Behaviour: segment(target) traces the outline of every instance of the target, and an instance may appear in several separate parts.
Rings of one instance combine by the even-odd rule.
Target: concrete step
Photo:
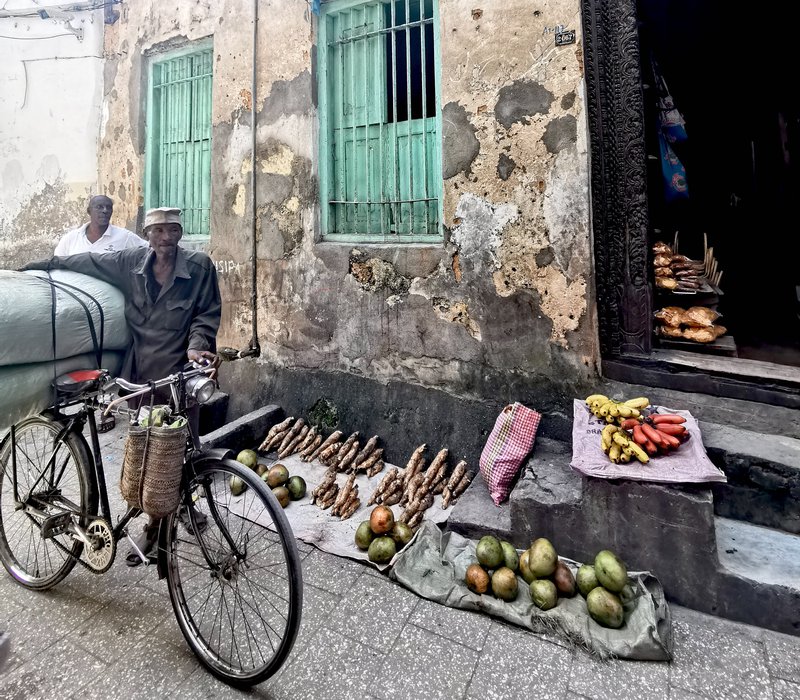
[[[721,565],[728,571],[744,578],[769,584],[791,588],[800,586],[800,536],[790,534],[769,528],[726,518],[716,517],[715,521],[718,552]]]
[[[728,483],[713,485],[715,513],[720,516],[766,526],[800,535],[800,440],[784,436],[766,434],[735,427],[700,421],[700,426],[709,458],[728,476]]]
[[[561,554],[580,561],[591,561],[599,549],[614,549],[634,569],[649,570],[661,580],[670,601],[705,612],[791,634],[800,635],[800,578],[792,565],[784,564],[794,553],[798,536],[716,517],[712,491],[707,485],[671,485],[619,480],[611,481],[584,477],[570,468],[571,444],[540,439],[507,503],[495,508],[481,479],[476,479],[454,509],[446,527],[473,537],[491,532],[523,548],[537,537],[548,537]],[[771,563],[763,575],[758,568],[769,554]],[[731,537],[741,538],[738,546],[731,545]],[[783,569],[785,576],[779,579],[775,572]]]

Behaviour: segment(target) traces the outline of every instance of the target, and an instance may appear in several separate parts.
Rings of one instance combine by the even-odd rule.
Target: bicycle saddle
[[[76,395],[93,388],[99,380],[103,377],[104,373],[102,370],[77,370],[61,375],[55,379],[54,383],[57,390],[61,393],[67,395]]]

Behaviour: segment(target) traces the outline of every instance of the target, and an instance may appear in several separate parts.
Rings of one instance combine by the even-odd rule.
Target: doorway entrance
[[[654,312],[662,308],[706,307],[707,313],[698,317],[701,324],[721,313],[712,326],[726,331],[711,342],[697,342],[677,335],[681,330],[656,323],[656,345],[800,367],[800,281],[798,221],[800,207],[800,98],[790,78],[800,66],[796,51],[784,40],[775,40],[721,0],[638,0],[640,60],[642,70],[651,247],[659,238],[674,248],[677,235],[679,254],[704,264],[697,287],[664,289],[655,278]],[[683,269],[670,285],[697,278],[691,269]]]
[[[590,133],[595,270],[603,374],[609,378],[800,408],[800,356],[797,285],[798,236],[793,235],[794,210],[800,205],[797,170],[797,101],[785,76],[791,74],[792,52],[776,42],[761,46],[758,42],[771,38],[717,0],[582,0],[585,62]],[[679,250],[672,252],[704,265],[707,247],[713,249],[720,294],[688,295],[680,301],[657,293],[653,248],[657,241],[674,248],[677,230]],[[653,70],[654,60],[685,123],[686,141],[673,148],[685,170],[689,198],[667,202],[656,130],[658,105]],[[668,305],[684,309],[704,305],[723,314],[713,323],[724,327],[733,349],[717,349],[714,355],[706,343],[669,344],[660,333],[654,313]]]

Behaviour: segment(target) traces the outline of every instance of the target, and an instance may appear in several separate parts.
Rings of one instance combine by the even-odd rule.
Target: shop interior
[[[655,347],[684,350],[800,367],[800,95],[793,78],[800,62],[794,41],[771,23],[770,15],[739,11],[718,0],[639,0],[640,37],[648,167]],[[695,307],[694,319],[677,312]]]

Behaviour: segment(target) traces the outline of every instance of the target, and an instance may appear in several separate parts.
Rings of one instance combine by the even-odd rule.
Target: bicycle
[[[61,582],[78,563],[98,575],[108,570],[114,562],[118,542],[128,535],[128,524],[142,512],[130,507],[113,528],[95,414],[98,409],[107,413],[119,403],[168,387],[176,414],[188,418],[189,428],[179,495],[185,526],[175,511],[160,521],[156,561],[159,579],[166,578],[172,606],[179,626],[191,650],[212,674],[229,684],[242,687],[256,685],[274,674],[288,657],[300,626],[303,587],[300,561],[290,526],[276,497],[256,473],[232,459],[230,450],[202,448],[192,407],[208,401],[215,388],[211,368],[191,365],[183,371],[144,385],[111,378],[104,370],[74,371],[56,379],[58,398],[48,410],[13,425],[0,444],[0,561],[17,584],[41,592]],[[248,503],[237,510],[229,484],[233,476],[247,484]],[[115,385],[130,393],[107,404],[101,398]],[[91,451],[83,430],[88,423]],[[145,565],[151,561],[138,550]]]

